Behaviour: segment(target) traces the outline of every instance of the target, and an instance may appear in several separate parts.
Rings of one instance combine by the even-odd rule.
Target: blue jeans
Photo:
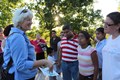
[[[63,76],[63,80],[78,80],[79,76],[78,62],[78,61],[69,62],[63,61],[62,62],[62,68]]]

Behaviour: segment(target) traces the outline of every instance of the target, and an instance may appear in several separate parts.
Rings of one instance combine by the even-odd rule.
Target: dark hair
[[[108,17],[113,21],[115,25],[120,23],[120,12],[114,12],[110,13],[106,16]],[[119,31],[120,33],[120,28]]]
[[[47,55],[51,54],[53,50],[53,48],[49,47],[47,47]]]
[[[56,33],[56,31],[54,30],[50,31]]]
[[[90,34],[86,31],[81,31],[78,33],[81,33],[85,36],[86,40],[89,40],[88,45],[91,45],[90,38],[91,38]]]
[[[12,27],[13,27],[13,24],[6,26],[3,32],[4,36],[8,36]]]
[[[117,24],[120,23],[120,12],[113,12],[111,13],[110,13],[106,16],[108,17],[115,23],[113,24]]]
[[[65,24],[62,29],[63,30],[69,29],[67,30],[72,30],[71,26],[69,25],[71,24]]]
[[[104,28],[100,27],[101,28],[98,28],[95,30],[104,34]]]

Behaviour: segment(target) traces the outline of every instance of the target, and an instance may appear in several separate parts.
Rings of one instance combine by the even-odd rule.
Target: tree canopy
[[[74,31],[77,32],[82,29],[88,29],[91,33],[95,33],[94,32],[93,30],[97,27],[100,27],[102,22],[102,16],[100,16],[100,10],[94,11],[94,7],[93,6],[94,0],[30,0],[26,2],[25,1],[25,0],[1,0],[0,3],[0,27],[4,27],[12,23],[12,16],[15,9],[20,7],[27,6],[33,11],[35,18],[39,23],[39,25],[33,27],[33,30],[28,32],[29,37],[31,35],[32,35],[31,37],[35,36],[36,32],[39,32],[47,38],[50,35],[46,35],[42,34],[45,33],[49,34],[50,31],[55,28],[57,27],[61,27],[63,25],[67,23],[71,25]],[[49,32],[47,32],[48,30]]]
[[[100,10],[94,11],[93,4],[93,0],[36,0],[35,2],[30,4],[29,7],[33,10],[34,10],[36,18],[39,22],[39,27],[44,27],[46,29],[50,30],[50,31],[57,26],[60,26],[67,23],[71,24],[72,28],[76,31],[80,30],[83,27],[96,27],[98,25],[99,27],[101,23],[98,22],[102,22],[102,16],[100,16],[100,12],[101,12]]]
[[[24,6],[24,3],[22,3],[22,0],[0,0],[0,27],[4,27],[3,28],[8,25],[12,23],[12,17],[14,10],[18,7]]]

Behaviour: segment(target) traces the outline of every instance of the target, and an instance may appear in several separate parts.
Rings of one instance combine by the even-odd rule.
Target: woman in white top
[[[119,46],[120,40],[120,12],[113,12],[109,14],[108,14],[104,22],[104,29],[105,33],[110,34],[109,38],[108,38],[107,42],[102,51],[103,57],[103,78],[101,79],[106,80],[120,80],[120,44]]]

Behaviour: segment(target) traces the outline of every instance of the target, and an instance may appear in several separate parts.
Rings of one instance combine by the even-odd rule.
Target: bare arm
[[[58,65],[60,68],[62,56],[61,48],[57,49],[59,50],[58,57]]]
[[[93,51],[91,55],[92,60],[94,68],[94,75],[93,80],[97,80],[98,72],[98,59],[96,51]]]
[[[37,68],[42,66],[46,66],[50,68],[51,71],[53,68],[53,64],[49,61],[45,59],[41,59],[43,60],[38,60],[34,62],[34,64],[33,68]]]

